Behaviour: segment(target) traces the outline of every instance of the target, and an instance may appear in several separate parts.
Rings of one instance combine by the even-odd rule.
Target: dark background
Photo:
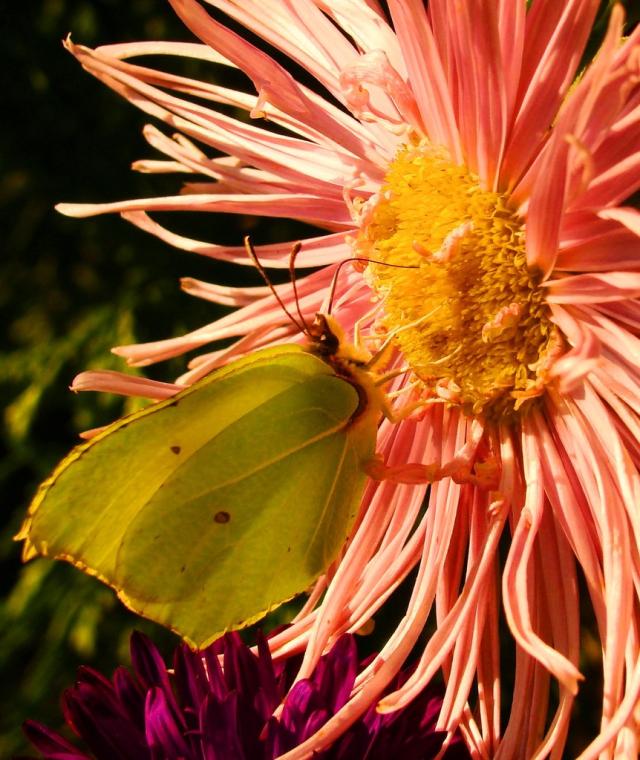
[[[148,631],[167,654],[176,641],[172,635],[127,613],[105,587],[64,564],[37,560],[23,567],[19,564],[19,546],[11,540],[19,527],[31,495],[59,459],[77,442],[77,432],[108,422],[132,408],[132,403],[101,394],[71,395],[66,388],[76,373],[90,367],[122,369],[122,362],[108,352],[112,345],[175,336],[213,320],[222,311],[181,293],[177,279],[182,276],[233,283],[247,274],[173,249],[112,216],[78,221],[58,216],[52,207],[58,201],[101,201],[175,193],[180,181],[178,177],[148,176],[129,172],[130,161],[154,155],[140,135],[146,117],[85,73],[60,43],[71,30],[75,41],[90,45],[148,39],[192,39],[162,0],[23,0],[21,4],[3,3],[0,20],[5,61],[1,69],[3,98],[0,149],[0,210],[4,245],[0,283],[0,322],[3,326],[0,380],[3,403],[0,469],[0,552],[2,596],[0,603],[0,758],[26,751],[18,727],[28,716],[56,726],[60,721],[59,694],[72,682],[78,664],[91,664],[109,675],[117,664],[128,662],[128,636],[133,627]],[[295,237],[285,222],[256,222],[250,218],[203,215],[186,221],[194,237],[237,244],[248,230],[258,242]],[[576,747],[580,745],[579,723],[594,730],[599,698],[596,670],[575,722]],[[149,370],[148,375],[169,381],[184,370],[183,358]],[[597,663],[598,643],[587,630],[584,643]],[[384,619],[377,624],[380,636],[386,628]]]

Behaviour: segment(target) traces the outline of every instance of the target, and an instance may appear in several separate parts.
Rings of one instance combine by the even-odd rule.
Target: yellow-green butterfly
[[[251,624],[288,599],[307,589],[337,556],[355,521],[364,487],[366,464],[374,460],[377,429],[386,401],[368,370],[369,354],[347,342],[338,323],[328,315],[318,314],[312,326],[302,325],[309,338],[309,346],[286,345],[259,350],[216,371],[179,394],[118,421],[72,451],[39,488],[17,539],[24,540],[23,559],[41,555],[66,560],[113,587],[124,603],[134,611],[171,628],[194,646],[202,647],[227,630]]]

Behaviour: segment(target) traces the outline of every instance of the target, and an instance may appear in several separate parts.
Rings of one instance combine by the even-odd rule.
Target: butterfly
[[[24,541],[23,560],[39,555],[65,560],[113,587],[124,604],[135,612],[171,628],[193,646],[202,648],[228,630],[250,625],[287,600],[308,589],[338,556],[357,518],[368,471],[381,465],[375,454],[377,430],[383,414],[390,416],[386,396],[372,367],[379,358],[347,341],[340,325],[330,314],[317,314],[312,324],[286,313],[306,336],[306,345],[282,345],[258,350],[217,370],[176,395],[114,422],[88,441],[74,448],[40,487],[17,538]],[[247,248],[266,279],[248,240]]]

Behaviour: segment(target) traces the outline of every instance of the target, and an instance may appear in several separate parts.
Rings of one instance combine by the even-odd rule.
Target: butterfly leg
[[[436,463],[425,464],[419,463],[407,463],[396,465],[386,465],[381,456],[376,454],[365,466],[365,473],[375,481],[388,481],[400,484],[425,484],[434,483],[449,476],[455,483],[463,484],[468,483],[487,490],[495,490],[498,484],[500,469],[499,463],[492,458],[486,461],[473,464],[455,458],[448,463],[442,466]]]
[[[391,407],[386,398],[382,407],[382,411],[384,415],[391,423],[395,424],[410,417],[412,415],[419,410],[423,410],[428,402],[422,399],[410,401],[404,403],[397,407]]]

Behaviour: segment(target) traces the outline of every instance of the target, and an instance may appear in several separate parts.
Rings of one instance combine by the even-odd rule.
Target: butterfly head
[[[308,327],[308,336],[312,344],[314,352],[323,359],[333,364],[344,364],[357,367],[364,367],[372,357],[367,350],[353,344],[346,338],[344,330],[334,317],[325,313],[316,313],[314,320]]]

